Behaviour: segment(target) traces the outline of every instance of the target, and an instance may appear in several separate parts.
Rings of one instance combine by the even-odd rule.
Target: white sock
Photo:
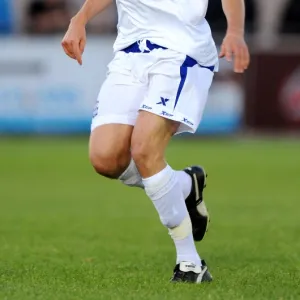
[[[186,199],[189,195],[191,191],[192,185],[192,180],[190,176],[185,172],[181,170],[182,171],[176,171],[181,188],[183,193],[184,199]]]
[[[176,249],[177,256],[176,263],[177,264],[184,261],[193,263],[196,265],[200,265],[201,267],[201,260],[197,251],[192,234],[189,234],[188,236],[183,239],[179,239],[175,240],[173,238]],[[194,254],[197,253],[197,255]]]
[[[120,181],[126,185],[131,186],[137,187],[144,188],[144,186],[142,182],[142,179],[138,171],[134,161],[131,159],[130,163],[127,168],[119,178]]]
[[[132,158],[130,162],[130,163],[126,170],[124,172],[119,178],[120,181],[129,186],[134,186],[142,188],[144,188],[144,185],[141,177],[134,162]],[[174,171],[177,173],[180,186],[185,199],[188,197],[191,191],[192,183],[191,177],[185,172],[181,170],[182,171]]]
[[[177,255],[177,262],[186,261],[192,262],[198,265],[201,264],[200,258],[197,252],[193,238],[191,225],[185,226],[183,231],[180,226],[187,220],[190,225],[190,220],[181,188],[178,179],[177,173],[170,166],[166,166],[162,171],[148,178],[144,178],[143,181],[146,193],[152,201],[159,215],[161,221],[171,232],[173,231],[180,234],[170,234],[175,244]]]

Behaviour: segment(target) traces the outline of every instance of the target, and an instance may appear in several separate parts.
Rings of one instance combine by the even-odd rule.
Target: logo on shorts
[[[182,122],[183,122],[189,125],[193,126],[194,124],[187,119],[188,118],[183,118]]]
[[[168,117],[172,117],[175,115],[165,112],[167,111],[163,111],[162,110],[161,115]]]
[[[164,106],[166,106],[166,104],[170,99],[165,98],[161,97],[160,96],[161,101],[155,104],[161,105],[160,104],[162,104]]]
[[[143,109],[152,110],[152,107],[148,106],[144,104],[143,104],[141,108]]]

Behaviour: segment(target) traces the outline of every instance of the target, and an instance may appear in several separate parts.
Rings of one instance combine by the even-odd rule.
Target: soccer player
[[[93,116],[89,148],[91,162],[98,173],[109,178],[117,179],[129,186],[141,187],[152,201],[163,225],[167,227],[176,248],[177,260],[171,281],[199,283],[212,280],[206,264],[200,257],[195,246],[195,242],[203,239],[207,228],[208,215],[203,199],[206,175],[202,167],[193,166],[182,171],[175,171],[165,161],[165,150],[173,135],[183,132],[195,132],[200,122],[214,74],[218,69],[218,54],[212,37],[210,28],[205,18],[208,0],[116,0],[118,15],[118,35],[114,45],[115,56],[109,65],[107,77],[101,88]],[[249,54],[244,39],[244,0],[222,0],[223,9],[227,19],[228,29],[222,44],[220,55],[230,61],[234,58],[234,71],[242,74],[249,64]],[[62,43],[65,53],[81,65],[86,39],[85,27],[89,20],[106,8],[113,0],[86,0],[83,6],[72,19]]]

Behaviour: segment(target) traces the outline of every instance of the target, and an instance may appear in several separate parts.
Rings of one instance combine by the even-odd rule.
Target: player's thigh
[[[118,178],[124,171],[127,167],[131,159],[130,148],[132,131],[134,126],[122,124],[106,124],[104,125],[98,126],[91,132],[89,144],[89,154],[90,160],[93,166],[97,172],[108,177],[114,178]]]

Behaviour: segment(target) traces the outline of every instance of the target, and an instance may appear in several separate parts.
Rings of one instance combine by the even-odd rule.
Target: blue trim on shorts
[[[176,96],[174,108],[174,110],[177,104],[186,80],[188,71],[188,68],[193,67],[198,64],[196,60],[188,56],[186,56],[186,58],[180,68],[180,75],[181,79],[179,84]],[[206,66],[198,65],[202,68],[205,68],[213,72],[214,70],[214,66]]]
[[[126,53],[150,53],[152,50],[157,49],[162,49],[166,50],[168,48],[155,44],[151,43],[149,40],[146,40],[146,45],[149,50],[147,50],[141,51],[139,46],[139,42],[136,42],[122,50],[123,51]]]
[[[185,60],[180,68],[180,75],[181,79],[178,88],[175,101],[174,108],[174,110],[177,104],[183,88],[184,84],[186,80],[188,69],[188,67],[192,67],[196,65],[197,63],[195,60],[188,56],[187,56]]]

